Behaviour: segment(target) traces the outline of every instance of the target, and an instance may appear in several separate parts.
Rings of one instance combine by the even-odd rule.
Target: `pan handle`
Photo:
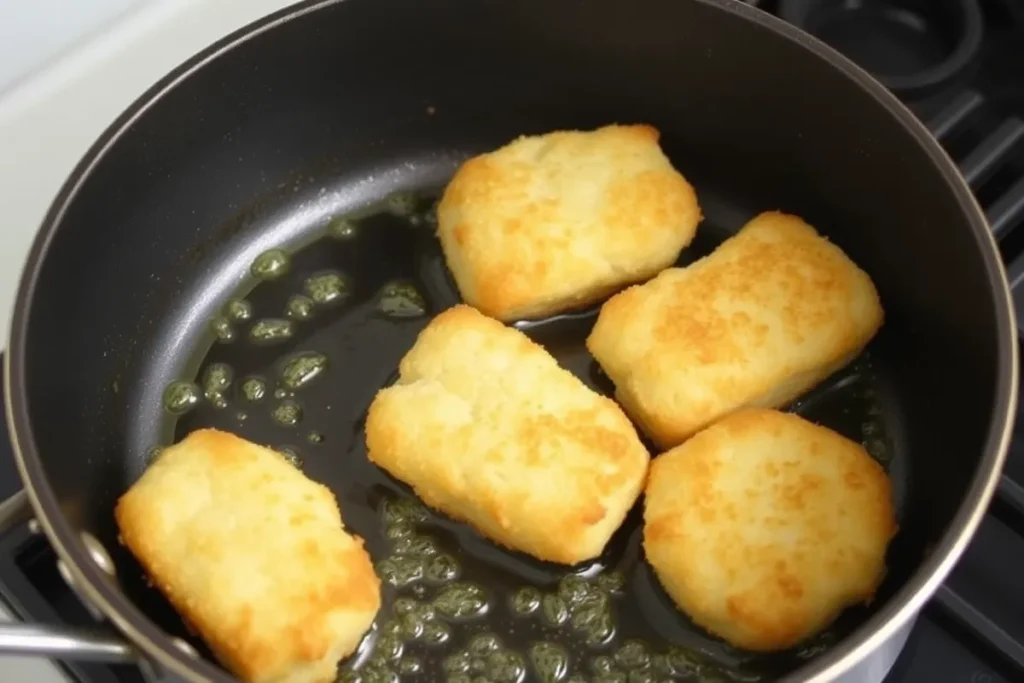
[[[122,636],[105,629],[85,629],[56,625],[13,622],[15,623],[0,623],[0,656],[17,655],[76,661],[99,661],[111,663],[135,662],[139,660],[139,654]],[[33,513],[27,494],[23,489],[0,503],[0,535],[15,527],[32,521]]]
[[[0,656],[26,656],[73,661],[95,661],[107,663],[120,663],[135,662],[139,659],[135,649],[117,634],[62,626],[20,623],[1,623],[0,628]]]

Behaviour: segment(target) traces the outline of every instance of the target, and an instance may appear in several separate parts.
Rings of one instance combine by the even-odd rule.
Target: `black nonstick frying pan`
[[[564,648],[572,672],[590,680],[730,680],[857,681],[893,661],[916,614],[959,558],[984,511],[1003,460],[1016,401],[1017,349],[1006,281],[988,228],[965,183],[926,130],[878,84],[823,44],[742,3],[720,0],[349,0],[303,3],[248,27],[192,59],[145,94],[103,134],[67,181],[39,231],[21,281],[6,358],[7,414],[26,491],[4,508],[5,523],[33,511],[78,592],[114,629],[92,634],[18,625],[0,632],[0,651],[139,660],[150,675],[193,681],[228,681],[118,544],[112,513],[114,502],[140,474],[154,449],[206,424],[296,452],[306,473],[337,493],[347,525],[364,537],[376,560],[386,552],[380,509],[385,500],[411,494],[366,462],[361,420],[374,393],[393,378],[398,360],[432,315],[459,301],[432,232],[432,202],[460,160],[525,134],[622,122],[649,122],[661,131],[663,148],[697,189],[705,218],[684,262],[707,252],[756,213],[776,208],[802,215],[874,277],[886,309],[886,324],[864,357],[792,408],[865,443],[884,462],[894,483],[901,530],[890,548],[888,577],[872,606],[848,611],[822,636],[788,653],[756,656],[726,648],[674,611],[639,556],[635,513],[596,564],[622,573],[626,592],[616,604],[617,639],[600,653],[589,650],[566,631],[516,622],[506,604],[511,591],[526,584],[551,592],[567,571],[501,552],[459,526],[436,517],[429,532],[461,562],[464,576],[487,588],[493,609],[438,649],[412,643],[405,652],[424,667],[407,680],[444,680],[442,662],[477,632],[494,632],[517,653],[538,637]],[[582,344],[596,313],[590,310],[523,327],[592,386],[607,390]],[[344,300],[274,328],[282,337],[268,344],[266,319],[286,319],[289,299],[325,270],[343,275]],[[282,362],[303,350],[324,354],[331,366],[318,381],[283,397]],[[613,655],[632,638],[661,664],[671,650],[691,667],[659,671]],[[286,277],[260,284],[249,267],[269,249],[283,249],[291,263]],[[231,367],[233,384],[192,401],[188,382],[204,382],[216,362]],[[428,601],[424,589],[386,590],[385,611],[399,595]],[[263,401],[247,401],[258,387],[244,378],[265,378]]]

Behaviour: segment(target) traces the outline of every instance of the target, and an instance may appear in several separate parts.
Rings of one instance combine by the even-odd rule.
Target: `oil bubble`
[[[412,657],[403,657],[397,661],[397,670],[400,675],[414,675],[420,673],[423,668],[422,664],[419,659]]]
[[[401,616],[415,612],[418,606],[415,600],[405,597],[400,597],[392,604],[392,610],[396,616],[402,617]]]
[[[425,577],[430,581],[442,583],[452,580],[458,577],[459,571],[459,564],[453,556],[445,553],[441,553],[430,558],[425,567]]]
[[[328,226],[328,233],[337,240],[347,241],[355,238],[357,234],[357,228],[355,222],[345,217],[339,217],[332,220]]]
[[[423,316],[426,312],[426,301],[415,286],[407,282],[393,282],[385,285],[381,292],[378,302],[378,310],[385,315],[390,317],[401,318]]]
[[[376,642],[374,650],[375,654],[389,661],[397,660],[401,655],[404,649],[402,641],[393,635],[382,635]]]
[[[554,594],[549,594],[542,597],[541,610],[544,618],[550,625],[557,626],[563,624],[570,616],[568,607],[562,599]]]
[[[641,669],[649,665],[650,657],[646,646],[643,642],[636,640],[629,640],[622,645],[614,655],[614,660],[619,667],[626,670]]]
[[[339,672],[338,676],[335,683],[364,683],[360,672],[353,670],[344,670]]]
[[[608,572],[598,575],[596,578],[597,587],[603,591],[610,595],[621,593],[625,585],[625,577],[619,572]]]
[[[290,464],[297,468],[301,468],[303,463],[301,455],[297,448],[285,445],[287,446],[281,446],[276,449]]]
[[[279,388],[275,389],[274,394],[274,398],[278,399],[282,399],[290,397],[294,395],[289,392],[283,388]]]
[[[443,615],[456,620],[471,618],[485,614],[488,606],[487,592],[480,586],[470,583],[453,583],[442,589],[433,602],[434,607]]]
[[[450,655],[444,659],[442,665],[445,672],[449,674],[467,673],[470,671],[472,658],[468,652],[463,651]]]
[[[448,641],[451,635],[451,630],[449,626],[443,622],[434,621],[424,623],[423,631],[420,638],[429,645],[439,645]]]
[[[568,669],[568,654],[561,646],[548,642],[538,642],[529,647],[529,656],[539,680],[545,683],[556,683],[566,676]]]
[[[259,377],[248,377],[242,382],[241,387],[242,394],[246,401],[253,402],[259,402],[266,396],[267,390],[267,385],[265,380]]]
[[[294,325],[292,321],[283,319],[268,318],[255,322],[250,329],[249,334],[250,340],[257,344],[264,345],[269,345],[279,343],[286,341],[292,337],[294,333]]]
[[[219,342],[226,343],[232,342],[235,338],[235,332],[230,321],[225,317],[219,316],[212,319],[210,323],[210,327],[215,337]]]
[[[359,672],[357,680],[361,683],[398,683],[398,676],[394,672],[390,670],[386,661],[371,658],[362,668]]]
[[[512,608],[515,613],[519,615],[527,615],[536,611],[540,606],[542,598],[542,594],[537,588],[531,587],[525,587],[518,590],[514,595],[512,599]]]
[[[578,575],[570,574],[562,577],[559,581],[557,589],[557,595],[571,608],[578,605],[588,598],[592,596],[597,592],[595,587],[590,584],[587,579]]]
[[[321,443],[326,439],[322,433],[316,431],[312,431],[307,434],[306,439],[309,443],[316,445]]]
[[[555,591],[545,594],[533,587],[520,588],[512,597],[510,605],[514,615],[527,616],[539,612],[543,621],[550,626],[560,626],[567,623],[577,633],[583,636],[587,645],[594,647],[606,645],[615,637],[616,628],[611,599],[617,595],[623,580],[620,574],[613,572],[602,582],[599,577],[589,578],[573,574],[561,577]]]
[[[286,314],[288,318],[299,321],[305,321],[310,319],[314,316],[315,308],[315,302],[309,297],[301,294],[297,294],[290,297],[286,304]]]
[[[176,415],[182,415],[193,409],[200,402],[201,394],[199,387],[194,383],[182,381],[174,381],[169,384],[163,394],[163,407],[170,413]]]
[[[679,647],[673,647],[668,652],[666,657],[668,666],[674,676],[686,676],[697,675],[703,668],[700,663],[691,652]]]
[[[488,633],[484,633],[474,636],[468,643],[467,649],[472,657],[480,657],[501,649],[501,643],[496,635]]]
[[[486,669],[487,679],[496,683],[520,683],[526,675],[525,663],[521,655],[510,650],[500,649],[489,654],[486,659]]]
[[[235,416],[238,421],[242,422],[248,419],[248,415],[246,412],[242,411],[238,411]]]
[[[394,549],[397,554],[431,557],[439,553],[437,545],[433,539],[427,536],[413,535],[400,538],[394,543]]]
[[[307,278],[304,284],[304,289],[307,295],[318,305],[326,305],[337,303],[346,298],[349,292],[349,286],[344,276],[339,272],[331,270],[315,273]]]
[[[399,618],[401,626],[400,634],[409,640],[415,640],[420,638],[425,628],[425,623],[418,614],[410,613]]]
[[[599,675],[605,674],[609,674],[617,670],[615,664],[611,657],[606,655],[600,655],[593,658],[590,663],[591,668],[593,672]]]
[[[377,573],[385,583],[399,588],[419,581],[423,576],[423,563],[422,558],[403,556],[393,556],[381,560],[377,565]]]
[[[379,630],[381,634],[390,634],[395,635],[401,633],[401,625],[396,619],[388,619],[381,624]]]
[[[303,415],[301,406],[293,400],[289,399],[285,399],[272,410],[271,415],[274,422],[281,426],[288,427],[292,427],[298,424],[302,419]]]
[[[428,516],[426,508],[418,501],[410,498],[396,498],[386,500],[384,506],[383,513],[385,524],[389,525],[403,522],[415,524],[425,522]]]
[[[415,533],[412,525],[405,521],[401,521],[390,524],[386,527],[385,533],[386,539],[394,541],[409,536]]]
[[[244,299],[234,299],[229,301],[225,309],[226,314],[229,319],[236,322],[245,322],[252,318],[253,312],[253,307],[251,303]]]
[[[254,260],[250,268],[251,274],[256,278],[262,280],[275,280],[285,275],[288,271],[290,267],[290,260],[287,254],[281,249],[271,249],[257,256]]]
[[[326,355],[313,351],[303,351],[294,354],[285,362],[281,372],[281,382],[286,389],[297,390],[307,385],[325,372],[328,367],[328,359]]]
[[[571,613],[570,622],[571,627],[576,631],[584,634],[587,644],[593,647],[605,644],[611,640],[615,633],[615,626],[610,605],[606,596],[601,595],[590,598],[576,607]]]
[[[208,400],[212,400],[211,396],[222,395],[231,387],[234,376],[233,369],[225,363],[210,363],[205,372],[203,378],[203,385],[204,393]]]

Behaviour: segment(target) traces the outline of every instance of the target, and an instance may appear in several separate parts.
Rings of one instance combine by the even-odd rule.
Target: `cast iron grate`
[[[951,580],[939,589],[932,604],[1011,667],[1017,676],[1024,676],[1024,643],[1012,634],[1024,632],[1004,626],[986,607],[959,591],[955,581]],[[956,160],[965,179],[980,198],[987,183],[993,182],[1003,169],[1024,151],[1024,121],[1015,116],[1008,116],[982,136],[974,148]],[[1014,180],[1008,183],[1004,178],[991,201],[983,202],[983,207],[996,239],[1003,245],[1024,233],[1024,171]],[[927,120],[926,124],[940,142],[945,144],[987,107],[985,97],[976,91],[966,90],[952,98],[946,106]],[[1024,486],[1007,471],[1001,475],[995,501],[985,522],[994,517],[1020,538],[1024,540]],[[1011,257],[1006,269],[1018,318],[1018,332],[1024,336],[1024,249]],[[1020,414],[1014,436],[1015,446],[1024,436],[1020,432]],[[1009,456],[1023,455],[1015,447]],[[1013,555],[1002,557],[1006,562],[1013,562]]]

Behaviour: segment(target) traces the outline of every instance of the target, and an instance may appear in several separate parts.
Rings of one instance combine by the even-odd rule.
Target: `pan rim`
[[[915,115],[872,76],[825,43],[778,18],[738,0],[691,0],[735,15],[804,48],[865,90],[914,138],[940,172],[970,225],[986,268],[996,314],[998,345],[996,398],[980,463],[954,518],[928,558],[890,600],[887,605],[831,649],[782,679],[783,683],[824,683],[838,678],[869,657],[915,618],[962,556],[987,510],[1008,452],[1018,401],[1019,364],[1015,312],[1004,266],[996,242],[982,210],[953,161]],[[67,210],[91,172],[132,123],[178,85],[216,59],[277,26],[345,0],[304,0],[242,27],[189,58],[144,92],[99,136],[66,179],[39,228],[23,266],[14,304],[4,365],[5,414],[16,463],[35,515],[58,557],[66,563],[77,588],[148,658],[182,679],[193,682],[232,683],[234,678],[212,663],[186,655],[93,563],[68,520],[62,515],[56,497],[46,477],[32,429],[27,400],[29,380],[25,365],[28,337],[27,326],[42,265]]]

